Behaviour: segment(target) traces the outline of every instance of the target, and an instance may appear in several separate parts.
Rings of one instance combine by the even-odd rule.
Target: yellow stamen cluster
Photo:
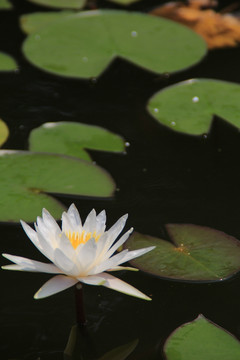
[[[92,238],[94,238],[96,242],[97,242],[100,236],[96,234],[96,231],[92,232],[94,233],[90,232],[86,233],[84,229],[81,233],[77,232],[67,232],[66,235],[70,241],[74,249],[76,249],[80,244],[84,244],[85,243]]]

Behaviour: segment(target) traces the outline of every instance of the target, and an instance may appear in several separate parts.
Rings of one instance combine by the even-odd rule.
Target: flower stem
[[[76,316],[77,324],[83,327],[86,325],[86,320],[84,308],[83,297],[83,287],[81,283],[77,283],[75,287],[75,294],[76,312]]]

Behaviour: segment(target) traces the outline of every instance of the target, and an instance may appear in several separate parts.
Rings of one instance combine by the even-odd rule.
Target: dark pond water
[[[152,74],[120,60],[115,61],[98,81],[81,81],[51,76],[33,68],[23,57],[20,47],[24,37],[18,27],[19,14],[40,10],[37,6],[19,0],[13,1],[16,9],[12,12],[0,12],[0,49],[13,55],[19,63],[19,72],[12,74],[0,73],[0,114],[10,127],[10,138],[3,148],[16,149],[27,149],[27,139],[30,131],[45,122],[54,121],[73,121],[100,125],[123,136],[130,144],[125,155],[117,155],[91,151],[95,161],[111,173],[119,188],[114,199],[106,200],[77,198],[58,196],[67,207],[74,201],[84,218],[93,207],[98,211],[106,208],[109,228],[123,213],[129,212],[128,227],[133,226],[137,231],[156,236],[164,236],[164,223],[191,223],[209,226],[226,232],[240,239],[240,172],[239,168],[240,146],[240,135],[238,130],[230,126],[222,119],[215,118],[210,134],[206,137],[193,137],[175,133],[155,122],[144,109],[147,99],[156,91],[173,83],[195,77],[205,77],[240,82],[240,48],[211,51],[201,63],[187,71],[172,75],[160,75]],[[78,359],[95,359],[112,349],[138,338],[139,344],[128,360],[164,360],[162,349],[164,342],[171,332],[182,323],[193,320],[200,313],[240,338],[240,276],[222,283],[202,284],[187,284],[161,280],[142,273],[123,273],[117,275],[153,298],[152,302],[146,302],[100,287],[84,286],[84,295],[88,324],[87,332],[80,342]],[[43,274],[38,274],[1,271],[1,306],[0,327],[1,359],[22,359],[26,360],[63,359],[63,353],[71,328],[75,324],[74,291],[70,289],[49,298],[37,301],[32,296],[50,276]],[[33,247],[20,226],[2,223],[0,227],[1,241],[1,251],[44,261],[43,256]],[[131,8],[145,10],[159,1],[146,2]],[[103,2],[101,6],[110,6]],[[2,258],[2,264],[8,263]]]

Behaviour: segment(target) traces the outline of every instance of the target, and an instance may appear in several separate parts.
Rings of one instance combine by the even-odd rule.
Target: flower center
[[[96,231],[92,232],[88,232],[86,233],[84,229],[81,233],[77,232],[67,232],[66,235],[70,241],[74,249],[76,249],[80,244],[84,244],[85,243],[92,238],[94,238],[96,242],[97,242],[100,236],[96,234]]]

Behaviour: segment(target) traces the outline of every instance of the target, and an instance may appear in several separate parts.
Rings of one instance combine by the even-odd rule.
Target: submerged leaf
[[[102,356],[97,360],[123,360],[127,359],[129,355],[133,352],[136,347],[138,343],[138,339],[136,339],[124,345],[117,347],[114,349],[108,352]]]
[[[60,20],[61,15],[52,23],[43,28],[39,26],[39,18],[34,17],[30,20],[38,19],[38,31],[29,35],[23,45],[23,51],[28,60],[36,66],[48,72],[64,76],[86,78],[99,76],[117,56],[156,73],[172,72],[186,68],[197,62],[205,55],[206,49],[205,42],[196,34],[183,26],[170,21],[135,12],[102,10],[83,12],[71,15],[67,15]],[[42,22],[44,22],[44,14],[42,14]]]
[[[204,316],[200,315],[198,318],[191,322],[183,324],[172,333],[167,340],[164,347],[164,351],[166,355],[166,360],[178,360],[182,359],[187,360],[211,360],[215,359],[220,360],[240,360],[240,343],[235,337],[224,329],[206,319]]]
[[[86,0],[27,0],[38,5],[40,5],[48,7],[58,8],[77,9],[81,9],[85,6],[86,2]]]
[[[12,71],[17,69],[17,64],[14,59],[10,56],[4,53],[0,52],[0,71]]]
[[[47,193],[56,194],[62,194],[99,197],[107,197],[112,196],[115,188],[115,184],[109,174],[99,167],[90,163],[75,158],[51,154],[35,153],[20,151],[8,151],[0,150],[0,221],[9,221],[18,222],[21,217],[28,222],[34,221],[36,216],[40,215],[43,207],[47,208],[55,218],[59,218],[64,210],[64,206]]]
[[[53,153],[57,153],[77,157],[84,160],[91,160],[91,158],[85,150],[89,149],[96,150],[116,152],[123,152],[125,148],[123,138],[100,127],[90,125],[71,122],[59,122],[57,123],[46,123],[31,131],[29,139],[29,149],[32,151]]]
[[[9,130],[6,124],[3,120],[0,119],[0,146],[4,144],[6,141],[9,135]]]
[[[130,261],[132,265],[144,271],[163,278],[184,281],[208,282],[222,280],[230,277],[240,270],[240,242],[236,239],[220,231],[211,228],[189,224],[167,224],[166,229],[168,234],[173,243],[146,235],[135,233],[128,239],[124,246],[130,250],[138,249],[143,247],[156,246],[154,250],[145,255]]]
[[[233,83],[218,80],[208,79],[192,79],[169,87],[153,95],[148,102],[147,109],[154,118],[162,124],[167,126],[176,131],[194,135],[200,135],[208,132],[214,115],[217,115],[235,126],[240,128],[240,85]]]

